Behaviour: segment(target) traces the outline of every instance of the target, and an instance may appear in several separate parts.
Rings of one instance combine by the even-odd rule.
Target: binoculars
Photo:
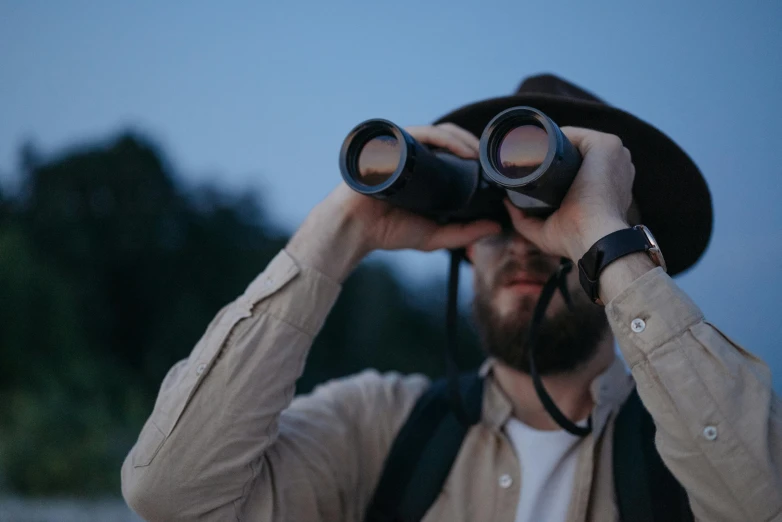
[[[383,119],[371,119],[358,124],[344,140],[340,154],[340,170],[345,183],[355,191],[432,218],[441,223],[493,219],[507,225],[510,220],[501,201],[506,197],[528,215],[545,217],[558,208],[580,167],[581,157],[578,151],[550,118],[534,107],[521,106],[508,109],[495,116],[484,129],[480,139],[479,160],[468,160],[441,149],[424,146],[396,124]]]

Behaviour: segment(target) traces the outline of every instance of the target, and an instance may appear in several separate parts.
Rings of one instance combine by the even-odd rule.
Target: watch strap
[[[633,227],[613,232],[598,240],[583,256],[578,263],[580,283],[589,297],[595,303],[599,298],[598,279],[603,269],[618,258],[634,253],[647,251],[652,246],[641,228]]]

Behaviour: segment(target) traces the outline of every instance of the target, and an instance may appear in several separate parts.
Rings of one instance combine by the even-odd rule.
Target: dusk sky
[[[358,156],[358,171],[361,176],[365,176],[368,174],[391,174],[395,172],[399,165],[401,152],[401,145],[395,137],[391,136],[378,136],[365,143]],[[371,185],[378,183],[368,183]]]
[[[535,167],[539,166],[545,159],[548,148],[548,138],[545,130],[533,125],[525,125],[515,128],[507,133],[500,144],[498,152],[498,160],[504,166],[512,166]]]
[[[292,232],[309,212],[340,180],[337,158],[342,140],[355,125],[368,118],[385,118],[403,126],[428,123],[462,104],[512,92],[525,75],[553,71],[651,123],[680,143],[704,172],[712,192],[716,218],[711,244],[700,264],[676,280],[704,310],[708,319],[771,365],[777,390],[782,389],[782,231],[782,166],[779,143],[782,138],[782,1],[706,1],[480,2],[403,0],[396,2],[85,2],[0,2],[0,183],[11,188],[20,144],[29,139],[45,154],[56,154],[71,146],[108,138],[125,128],[137,129],[159,144],[180,178],[187,183],[216,182],[234,190],[257,192],[276,223]],[[391,261],[412,284],[447,273],[445,254],[392,253],[374,256]]]

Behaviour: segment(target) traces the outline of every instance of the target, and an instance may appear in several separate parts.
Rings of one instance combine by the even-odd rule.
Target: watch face
[[[651,232],[648,228],[643,225],[637,225],[636,228],[639,229],[644,232],[651,247],[654,248],[659,248],[659,246],[656,240]]]

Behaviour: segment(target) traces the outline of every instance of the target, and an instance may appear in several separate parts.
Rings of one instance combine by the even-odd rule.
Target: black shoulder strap
[[[366,515],[365,522],[419,522],[439,495],[451,469],[469,427],[461,423],[452,409],[447,380],[442,379],[432,384],[418,400],[410,415],[398,434],[386,459],[384,469]],[[459,388],[461,392],[465,411],[474,424],[480,419],[483,393],[483,379],[475,372],[459,376]]]
[[[644,522],[690,522],[694,520],[686,492],[664,464],[655,446],[655,427],[653,419],[644,406],[635,389],[621,408],[616,420],[613,447],[613,464],[615,488],[621,521]]]

